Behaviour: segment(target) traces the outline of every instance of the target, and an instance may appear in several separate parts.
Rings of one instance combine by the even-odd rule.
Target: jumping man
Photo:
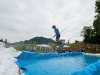
[[[64,46],[64,43],[63,45],[62,40],[58,40],[60,39],[60,34],[58,28],[57,29],[55,25],[53,25],[52,28],[54,29],[55,33],[54,38],[56,35],[56,42],[59,43],[59,46]]]
[[[52,28],[54,29],[55,33],[54,38],[56,35],[56,42],[61,42],[59,41],[60,35],[58,28],[57,29],[55,25],[53,25]]]

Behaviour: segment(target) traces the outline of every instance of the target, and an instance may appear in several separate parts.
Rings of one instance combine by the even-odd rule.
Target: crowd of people
[[[36,50],[36,48],[31,46],[25,47],[27,46],[23,46],[23,50],[26,50],[31,52],[35,52]]]
[[[59,53],[72,52],[80,52],[93,53],[100,53],[100,45],[96,44],[81,44],[83,45],[79,44],[81,45],[77,44],[78,45],[72,48],[73,47],[63,47],[59,48],[61,47],[51,48],[41,48],[41,50],[37,50],[40,49],[34,46],[22,46],[22,50],[25,50],[31,52],[36,52],[49,53]]]
[[[98,44],[88,44],[84,46],[85,49],[92,53],[100,53],[100,45]]]
[[[71,49],[71,48],[62,49],[61,52],[81,52],[94,53],[100,53],[100,45],[98,44],[84,44],[83,46],[79,46]]]
[[[68,48],[64,48],[58,49],[56,50],[60,53],[71,52],[84,52],[84,47],[80,48],[72,48],[74,49]]]
[[[65,48],[60,50],[60,52],[81,52],[94,53],[100,53],[100,45],[96,44],[85,44],[81,46],[78,45],[78,47],[72,48],[68,47],[70,48]]]

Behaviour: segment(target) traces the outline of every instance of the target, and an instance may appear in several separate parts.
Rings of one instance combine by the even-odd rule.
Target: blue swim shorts
[[[58,34],[57,36],[56,34],[56,39],[59,39],[60,38],[60,34]]]

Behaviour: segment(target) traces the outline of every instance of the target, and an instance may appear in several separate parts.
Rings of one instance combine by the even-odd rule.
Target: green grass
[[[69,48],[72,49],[85,47],[85,51],[84,49],[85,53],[100,53],[99,47],[95,45],[91,45],[92,48],[96,48],[96,51],[94,52],[91,50],[87,50],[87,47],[90,45],[86,44],[82,43],[84,42],[78,42],[76,43],[66,44],[71,47]],[[36,46],[36,44],[18,44],[14,45],[6,45],[7,49],[8,47],[12,47],[19,51],[22,51],[23,50],[23,46],[25,46],[25,49],[27,52],[28,48],[27,50],[28,46],[33,47],[36,47],[36,50],[36,52],[44,52],[45,49],[43,48],[40,49],[40,47],[37,47]],[[57,44],[50,44],[50,45],[54,50],[56,48]]]
[[[70,49],[78,48],[86,46],[85,45],[85,44],[81,42],[82,43],[74,43],[68,44],[66,45],[70,46]]]
[[[36,47],[36,44],[16,44],[14,45],[6,45],[7,49],[8,47],[12,47],[19,51],[22,51],[23,50],[23,46],[25,46],[26,51],[29,45],[31,47]]]
[[[7,48],[12,47],[16,49],[18,51],[23,51],[23,46],[25,46],[25,50],[28,51],[28,47],[35,47],[36,49],[36,52],[44,52],[44,48],[42,46],[41,50],[40,47],[37,46],[36,48],[36,45],[37,44],[17,44],[13,45],[6,45]],[[54,50],[56,48],[57,44],[50,44],[50,45]]]

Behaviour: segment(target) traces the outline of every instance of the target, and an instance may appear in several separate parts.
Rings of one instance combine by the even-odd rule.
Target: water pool
[[[17,62],[18,66],[22,68],[22,69],[25,74],[26,75],[69,75],[74,72],[80,70],[84,69],[86,67],[92,63],[97,61],[100,57],[88,55],[83,54],[85,53],[77,52],[73,52],[60,54],[44,53],[36,53],[28,52],[24,52],[19,56],[17,57],[18,61]]]

